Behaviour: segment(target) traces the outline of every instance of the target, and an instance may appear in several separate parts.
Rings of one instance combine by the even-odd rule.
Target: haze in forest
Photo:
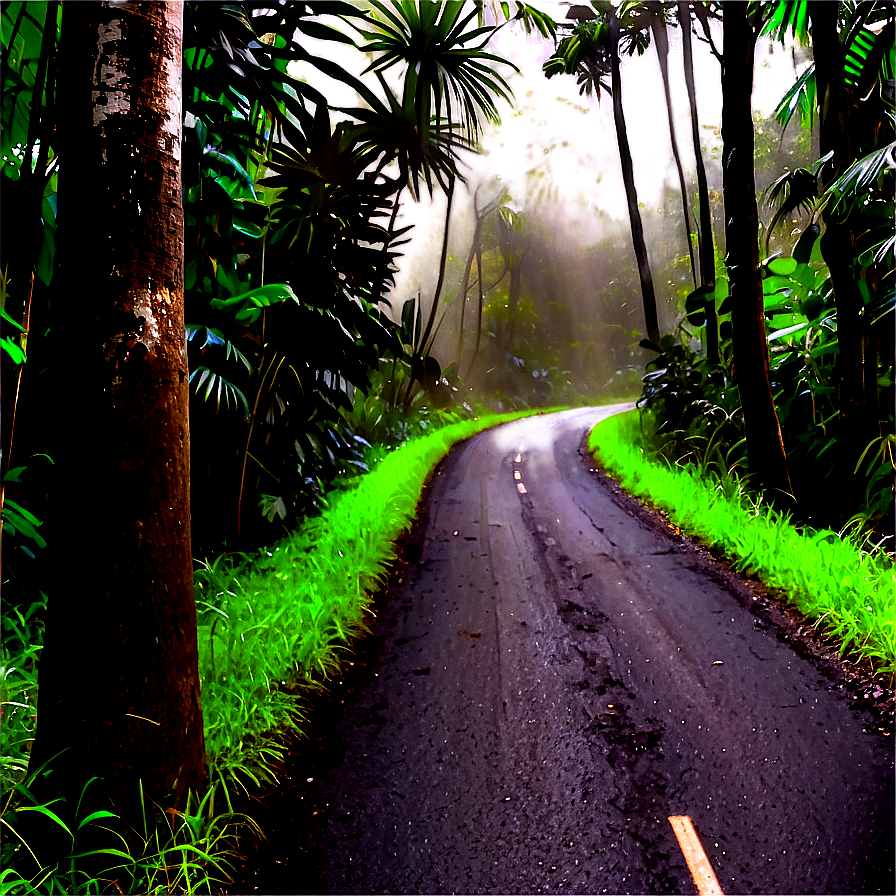
[[[469,279],[461,378],[488,396],[504,394],[530,401],[635,389],[649,355],[637,346],[645,332],[610,98],[581,96],[574,76],[545,77],[541,68],[554,44],[512,22],[501,30],[488,49],[515,64],[519,72],[500,66],[514,92],[515,106],[500,102],[501,124],[484,131],[481,154],[464,153],[464,179],[455,191],[449,236],[449,258],[439,312],[443,318],[433,353],[444,369],[458,361],[461,286],[475,224],[474,195],[480,208],[497,199],[515,223],[528,250],[523,264],[520,306],[507,309],[508,276],[485,297],[479,364],[469,357],[477,340],[478,299],[475,264]],[[658,61],[652,45],[643,55],[622,58],[623,99],[639,200],[658,295],[661,331],[672,332],[682,318],[681,304],[693,285]],[[782,145],[779,128],[761,124],[810,60],[809,52],[799,47],[786,50],[760,38],[755,69],[753,103],[757,126],[757,187],[763,187],[789,166],[807,163],[808,142],[793,122]],[[389,299],[396,320],[405,302],[418,295],[425,315],[430,306],[438,277],[447,199],[438,188],[431,200],[425,192],[418,203],[404,195],[398,224],[413,224]],[[713,202],[717,242],[723,254],[721,175],[721,68],[704,40],[694,39],[694,50],[701,139]],[[682,161],[693,190],[694,163],[679,30],[669,26],[669,66],[674,115]],[[487,289],[502,273],[502,259],[496,247],[496,211],[484,223],[484,284]],[[349,87],[327,80],[333,106],[357,106],[357,97]],[[364,58],[348,47],[338,61],[361,76]],[[559,21],[565,21],[569,3],[544,2],[538,6]],[[518,319],[511,323],[500,320],[502,308]],[[715,32],[716,46],[721,47],[721,28]]]

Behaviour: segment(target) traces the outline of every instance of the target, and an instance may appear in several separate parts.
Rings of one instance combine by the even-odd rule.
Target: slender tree
[[[641,287],[646,331],[649,339],[656,345],[660,339],[657,312],[656,296],[639,207],[638,197],[634,179],[633,165],[623,108],[620,62],[620,45],[624,35],[630,51],[634,48],[643,49],[646,44],[641,23],[632,19],[628,3],[617,7],[609,3],[601,3],[598,14],[585,6],[572,6],[567,16],[579,22],[558,45],[554,54],[543,65],[546,78],[561,73],[576,74],[581,92],[600,96],[601,89],[607,89],[605,78],[609,70],[614,121],[633,244]]]
[[[695,156],[698,200],[698,253],[701,287],[715,287],[715,260],[712,222],[706,173],[700,141],[691,34],[690,4],[686,2],[677,2],[678,16],[682,34],[683,60],[685,80],[690,112],[691,132]],[[707,358],[712,363],[719,363],[718,327],[714,295],[709,295],[705,301],[706,320],[705,325]]]
[[[722,92],[723,177],[727,263],[731,296],[735,371],[743,409],[749,459],[762,487],[768,490],[780,502],[788,503],[792,491],[780,427],[770,385],[763,297],[760,277],[758,220],[753,165],[754,141],[751,101],[756,34],[756,29],[746,3],[727,3],[724,9]]]
[[[614,8],[609,21],[609,48],[611,68],[612,102],[615,129],[628,208],[632,238],[640,280],[647,336],[656,345],[660,338],[657,314],[656,296],[639,207],[638,197],[634,179],[633,165],[623,107],[619,44],[621,31],[620,21]]]
[[[469,251],[462,278],[460,294],[460,318],[458,332],[457,365],[460,371],[463,360],[464,328],[465,312],[470,283],[473,261],[477,262],[478,283],[480,292],[479,307],[479,319],[481,323],[482,303],[482,287],[481,246],[483,230],[486,219],[500,205],[503,195],[503,191],[480,207],[478,201],[481,185],[476,190],[473,197],[473,209],[475,220],[474,230]],[[479,340],[478,329],[477,334],[477,347]]]
[[[190,534],[188,384],[183,305],[183,224],[180,177],[182,4],[178,2],[66,3],[63,13],[60,96],[65,188],[59,210],[60,253],[52,305],[56,389],[54,406],[47,408],[56,423],[55,480],[52,486],[54,572],[40,672],[40,716],[32,767],[49,762],[62,792],[76,799],[84,782],[98,776],[89,793],[105,792],[125,814],[138,810],[139,784],[148,797],[175,807],[206,781]],[[75,202],[74,184],[81,183],[80,204]]]
[[[685,241],[688,247],[694,288],[697,289],[697,276],[693,245],[691,241],[691,227],[688,190],[681,160],[674,119],[669,76],[668,55],[668,39],[663,4],[656,0],[645,4],[650,18],[650,26],[661,74],[669,129],[671,146],[677,173],[682,203],[683,221],[685,232]]]

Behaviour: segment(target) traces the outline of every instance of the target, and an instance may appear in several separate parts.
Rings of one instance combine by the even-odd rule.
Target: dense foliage
[[[734,318],[738,300],[728,290],[742,273],[734,262],[736,245],[727,245],[728,267],[701,263],[699,282],[693,259],[694,289],[684,298],[684,318],[674,332],[641,343],[653,351],[639,404],[655,414],[657,447],[673,462],[713,458],[725,466],[738,465],[760,493],[768,486],[758,451],[749,451],[748,434],[768,424],[745,420],[745,398],[756,391],[753,369],[766,367],[787,460],[792,493],[776,497],[802,523],[857,530],[892,550],[894,457],[893,326],[894,55],[892,3],[812,4],[801,2],[754,4],[744,7],[753,42],[761,31],[777,40],[812,45],[818,63],[810,62],[781,102],[776,117],[784,129],[796,114],[804,128],[820,127],[820,143],[813,140],[815,157],[770,182],[763,176],[768,219],[761,238],[761,294],[765,358],[754,364],[744,345],[738,354]],[[601,95],[620,53],[644,53],[652,41],[663,65],[666,27],[676,24],[695,31],[708,43],[723,69],[737,68],[720,51],[718,22],[727,27],[723,4],[692,3],[689,17],[673,4],[598,4],[575,8],[575,25],[564,26],[554,55],[545,64],[545,75],[575,74],[582,91]],[[698,183],[700,258],[713,243],[713,227],[706,218],[706,183]],[[642,289],[648,321],[654,301],[650,265],[638,254]],[[754,136],[757,170],[770,151],[759,128]],[[739,222],[743,211],[725,198],[726,222]],[[775,231],[787,222],[797,226],[789,236]],[[631,164],[620,141],[623,169]],[[686,80],[692,63],[685,54]],[[691,108],[696,136],[696,105]]]
[[[846,149],[833,147],[808,167],[794,169],[770,185],[766,194],[773,211],[763,243],[767,245],[777,224],[804,210],[801,227],[792,238],[791,249],[770,254],[761,265],[764,312],[768,334],[770,378],[787,455],[795,500],[792,509],[799,520],[819,526],[854,529],[892,550],[894,417],[893,368],[893,165],[884,161],[893,154],[893,6],[872,3],[855,10],[842,6],[837,27],[844,109],[851,114],[849,156],[837,158]],[[743,446],[744,429],[726,279],[720,279],[711,294],[699,289],[686,299],[687,317],[676,336],[665,336],[645,382],[641,405],[654,411],[661,423],[658,433],[669,458],[699,457],[712,449],[749,474],[751,468]],[[777,114],[785,127],[799,109],[807,123],[826,114],[815,86],[814,65],[810,65],[782,101]],[[765,30],[779,37],[792,30],[803,42],[810,39],[805,3],[770,5]],[[721,321],[719,363],[711,363],[695,343],[706,323],[704,304],[710,294]],[[823,235],[835,222],[847,228],[848,241],[831,242]],[[861,384],[859,397],[850,396],[850,380],[858,377]],[[857,351],[847,343],[855,329],[860,344]],[[859,298],[851,305],[847,293]]]

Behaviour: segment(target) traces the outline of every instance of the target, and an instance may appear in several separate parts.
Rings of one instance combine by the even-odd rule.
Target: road
[[[893,740],[838,680],[794,649],[777,628],[755,612],[755,593],[693,548],[644,520],[598,476],[579,453],[583,434],[612,408],[573,411],[522,420],[479,435],[455,449],[432,480],[401,583],[395,581],[379,606],[373,633],[316,726],[325,727],[291,765],[275,829],[245,892],[326,893],[697,893],[668,818],[684,814],[692,820],[724,893],[893,893]]]

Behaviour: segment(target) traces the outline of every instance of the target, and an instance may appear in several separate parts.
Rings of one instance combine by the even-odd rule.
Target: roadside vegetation
[[[256,784],[273,777],[281,755],[283,727],[301,729],[302,689],[318,687],[340,669],[344,650],[367,629],[371,602],[395,557],[395,541],[412,523],[424,485],[434,467],[454,444],[488,427],[535,412],[500,414],[455,421],[391,450],[371,449],[371,469],[325,497],[323,510],[278,543],[251,556],[222,557],[201,565],[196,575],[201,673],[207,750],[214,769],[239,781]]]
[[[235,809],[264,782],[274,783],[289,735],[301,734],[308,697],[338,671],[353,640],[366,632],[371,601],[389,570],[398,536],[412,523],[424,485],[435,466],[453,445],[489,427],[539,411],[522,411],[500,415],[428,414],[402,421],[413,436],[393,448],[372,445],[364,456],[370,471],[347,478],[321,499],[321,511],[277,543],[250,553],[227,554],[199,563],[195,574],[205,737],[212,784],[200,800],[193,797],[183,813],[146,812],[142,828],[118,831],[121,820],[112,812],[75,813],[74,830],[57,815],[52,804],[41,804],[29,793],[28,752],[37,710],[37,664],[42,647],[38,605],[27,616],[15,610],[5,621],[2,650],[4,803],[0,817],[5,827],[0,892],[45,893],[104,892],[117,886],[131,893],[214,892],[229,881],[240,837],[261,835],[251,817]],[[49,830],[62,830],[68,841],[66,860],[57,866],[45,865],[41,848]],[[41,822],[28,824],[29,812]]]
[[[673,465],[656,448],[655,420],[651,414],[635,410],[603,420],[590,432],[589,451],[626,490],[662,511],[674,525],[730,558],[733,568],[783,592],[789,603],[840,643],[842,654],[869,660],[876,672],[892,683],[896,667],[896,574],[892,556],[881,549],[871,550],[858,534],[795,525],[792,516],[775,508],[752,491],[743,472],[727,464],[723,451],[709,449],[700,461]]]

